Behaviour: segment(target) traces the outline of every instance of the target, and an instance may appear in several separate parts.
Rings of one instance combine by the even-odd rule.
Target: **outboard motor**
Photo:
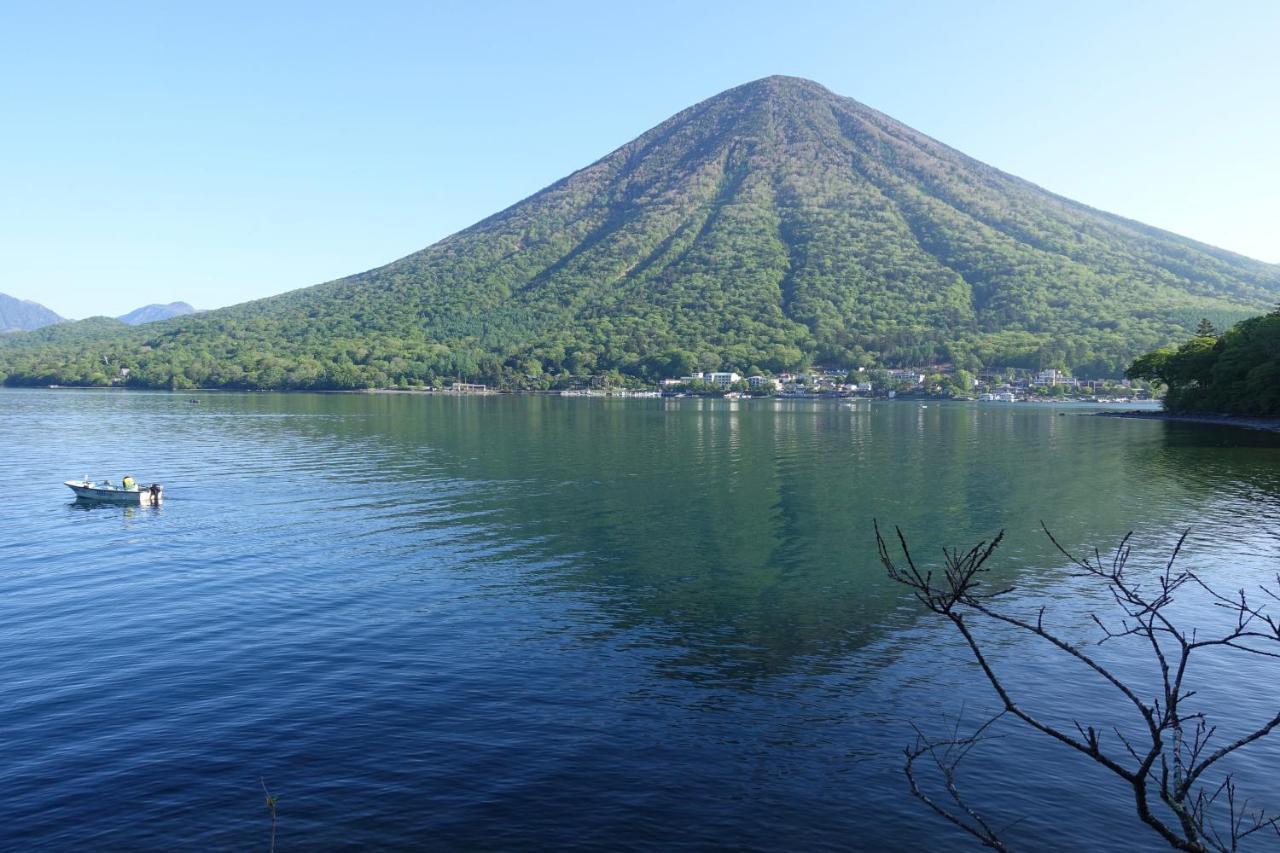
[[[156,483],[152,483],[148,489],[151,505],[159,505],[162,499],[163,485]]]

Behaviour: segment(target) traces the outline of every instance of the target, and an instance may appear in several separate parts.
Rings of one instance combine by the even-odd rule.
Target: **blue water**
[[[1267,581],[1280,567],[1280,439],[1244,431],[1091,417],[1072,407],[563,399],[556,398],[0,391],[0,444],[9,460],[11,495],[0,515],[0,845],[7,849],[266,849],[272,829],[262,785],[279,799],[277,849],[966,849],[967,841],[908,797],[900,763],[913,721],[938,734],[959,710],[976,723],[994,700],[956,638],[886,579],[875,558],[871,518],[902,526],[922,556],[1008,530],[995,567],[1019,607],[1047,602],[1068,631],[1084,636],[1102,593],[1069,573],[1037,528],[1043,517],[1068,544],[1108,546],[1135,529],[1135,572],[1157,568],[1184,527],[1192,528],[1184,561],[1228,588]],[[964,782],[982,808],[1008,823],[1013,842],[1039,850],[1162,849],[1134,820],[1125,790],[1101,771],[1011,724],[971,758]],[[1053,653],[996,633],[992,654],[1034,702],[1110,720],[1109,696]],[[1204,706],[1228,721],[1276,713],[1275,671],[1265,660],[1225,658],[1205,670]],[[60,481],[86,475],[165,482],[166,503],[159,509],[78,506]],[[1276,807],[1280,738],[1272,738],[1232,765],[1251,795]],[[1144,660],[1100,651],[1136,682],[1150,677]],[[1188,602],[1187,618],[1211,622],[1213,609]]]

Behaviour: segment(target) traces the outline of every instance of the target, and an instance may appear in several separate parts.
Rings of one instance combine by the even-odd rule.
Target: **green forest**
[[[10,385],[118,383],[166,388],[329,389],[430,385],[457,379],[511,388],[553,388],[590,377],[620,385],[714,369],[767,373],[818,365],[838,368],[952,363],[969,371],[984,367],[1067,368],[1084,377],[1118,376],[1137,355],[1182,340],[1203,316],[1224,328],[1271,306],[1280,296],[1280,269],[1080,205],[980,163],[870,108],[801,79],[772,77],[736,88],[689,108],[591,165],[486,220],[391,264],[340,280],[237,306],[131,328],[102,317],[0,338],[0,376]]]
[[[1163,383],[1167,388],[1165,408],[1174,413],[1205,413],[1273,417],[1280,416],[1280,312],[1279,308],[1267,314],[1240,322],[1220,335],[1209,320],[1202,322],[1191,339],[1177,347],[1162,348],[1139,357],[1126,373],[1131,378]]]

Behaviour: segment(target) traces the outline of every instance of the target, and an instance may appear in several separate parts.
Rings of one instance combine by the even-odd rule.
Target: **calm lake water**
[[[885,578],[876,557],[871,519],[902,526],[920,556],[1008,531],[994,564],[1017,606],[1048,602],[1051,616],[1084,637],[1088,610],[1106,607],[1099,590],[1071,574],[1037,528],[1043,518],[1067,544],[1108,547],[1133,528],[1137,572],[1160,564],[1184,527],[1192,528],[1184,560],[1227,588],[1264,581],[1280,567],[1280,438],[1240,430],[1090,417],[1081,409],[991,404],[857,404],[476,397],[0,391],[0,444],[9,463],[10,495],[0,514],[0,847],[7,849],[266,849],[271,829],[261,784],[279,798],[278,849],[966,849],[966,841],[908,797],[900,762],[913,722],[942,735],[958,711],[977,724],[994,699],[954,636]],[[1147,830],[1135,829],[1125,790],[1105,773],[1011,724],[971,757],[964,785],[1024,845],[1040,850],[1160,850]],[[992,655],[1036,707],[1068,706],[1088,721],[1124,712],[1052,652],[996,634]],[[1275,712],[1279,691],[1264,662],[1223,658],[1206,669],[1205,709],[1254,720]],[[60,481],[85,475],[166,483],[160,510],[76,506]],[[1277,807],[1278,737],[1234,765],[1249,793]],[[1147,679],[1146,660],[1114,657],[1128,677]],[[1213,610],[1189,604],[1188,617],[1211,621]]]

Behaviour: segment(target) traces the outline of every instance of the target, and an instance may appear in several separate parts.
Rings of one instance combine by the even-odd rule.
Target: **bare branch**
[[[958,731],[961,717],[957,715],[956,726],[950,739],[933,741],[912,723],[917,736],[916,745],[905,750],[906,760],[904,768],[912,794],[940,816],[966,832],[991,849],[1005,851],[1009,849],[981,814],[967,803],[960,792],[956,779],[956,775],[959,765],[975,745],[991,738],[984,733],[1004,714],[1000,713],[990,718],[971,734],[961,737]],[[915,762],[926,754],[931,758],[942,779],[943,785],[959,814],[944,807],[928,795],[919,784],[915,770]]]
[[[1243,588],[1229,596],[1218,593],[1195,573],[1176,568],[1190,531],[1181,533],[1160,573],[1145,578],[1128,573],[1132,534],[1126,534],[1108,559],[1096,547],[1089,556],[1077,557],[1068,551],[1042,521],[1042,528],[1052,544],[1085,577],[1102,581],[1119,618],[1088,614],[1101,634],[1098,643],[1135,640],[1146,650],[1160,674],[1161,694],[1150,701],[1098,659],[1050,628],[1047,606],[1039,606],[1032,618],[1012,614],[996,600],[1013,588],[986,591],[987,562],[1003,539],[1003,533],[964,552],[944,548],[941,572],[921,568],[912,557],[902,530],[895,528],[903,562],[895,561],[876,524],[877,553],[890,578],[905,585],[928,610],[947,619],[957,630],[1009,715],[1095,761],[1130,786],[1137,817],[1175,849],[1191,851],[1238,851],[1241,840],[1262,831],[1280,833],[1280,815],[1269,816],[1238,797],[1234,779],[1228,774],[1214,787],[1205,787],[1204,776],[1219,762],[1280,728],[1280,712],[1248,733],[1211,751],[1209,746],[1216,732],[1201,711],[1185,711],[1185,703],[1198,693],[1184,685],[1192,658],[1207,648],[1280,659],[1280,620],[1252,601]],[[1025,708],[982,648],[973,615],[1032,635],[1085,665],[1096,676],[1123,695],[1145,723],[1145,742],[1110,726],[1119,746],[1104,742],[1100,729],[1080,719],[1073,720],[1074,732],[1061,730]],[[991,720],[972,735],[962,738],[957,727],[947,741],[930,740],[917,729],[917,744],[907,751],[907,773],[914,795],[987,846],[1005,849],[994,831],[961,797],[955,781],[955,767],[983,738]],[[1170,608],[1181,591],[1203,592],[1215,607],[1229,613],[1230,625],[1221,635],[1201,638],[1198,628],[1185,629],[1172,619]],[[933,760],[955,809],[950,811],[927,796],[916,782],[915,763],[926,754]],[[1277,575],[1276,588],[1260,587],[1262,598],[1280,603],[1280,579]],[[1163,817],[1152,809],[1151,794],[1169,810]]]

